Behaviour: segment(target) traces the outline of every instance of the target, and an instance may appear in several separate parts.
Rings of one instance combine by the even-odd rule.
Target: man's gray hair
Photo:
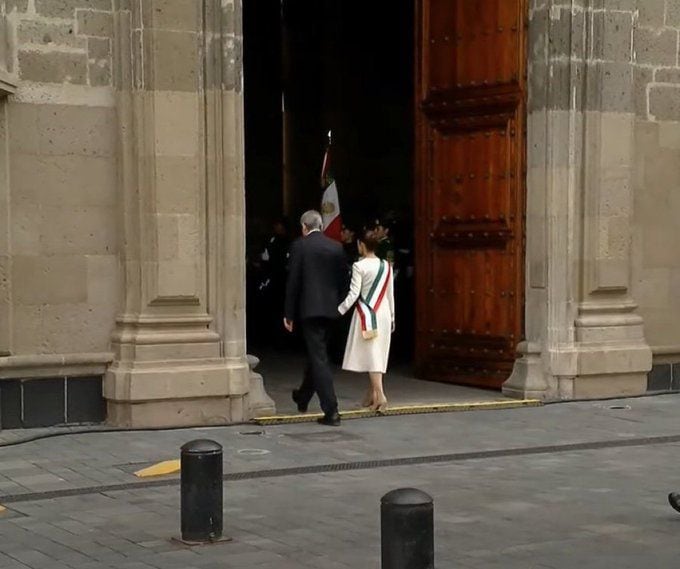
[[[301,225],[305,227],[309,231],[322,230],[323,226],[323,220],[321,215],[318,211],[314,210],[309,210],[302,215],[300,221]]]

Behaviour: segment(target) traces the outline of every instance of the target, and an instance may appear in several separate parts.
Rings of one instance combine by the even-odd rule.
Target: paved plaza
[[[0,517],[0,569],[35,569],[362,568],[379,569],[379,499],[384,493],[401,486],[416,486],[435,497],[436,568],[669,568],[677,565],[680,518],[666,503],[666,493],[680,487],[677,456],[680,452],[679,398],[672,395],[623,401],[558,404],[540,408],[396,417],[346,421],[339,430],[303,424],[261,428],[253,426],[150,432],[72,434],[0,448],[0,501],[7,509]],[[179,532],[179,491],[176,477],[138,480],[132,473],[145,465],[177,457],[179,445],[196,437],[209,437],[223,444],[225,455],[225,532],[235,539],[232,543],[188,549],[170,541]]]

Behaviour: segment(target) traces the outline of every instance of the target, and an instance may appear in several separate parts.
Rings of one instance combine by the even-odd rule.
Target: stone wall
[[[655,362],[680,362],[680,246],[680,86],[680,3],[676,0],[643,0],[633,18],[633,55],[635,63],[635,109],[636,113],[634,147],[635,151],[633,256],[633,294],[645,322],[646,336],[655,354]],[[650,381],[650,389],[668,389],[671,381],[670,368],[655,370]],[[677,380],[672,386],[677,389],[680,385]]]
[[[30,358],[40,355],[32,364],[52,365],[50,371],[43,366],[39,374],[64,375],[63,364],[69,360],[84,373],[104,372],[119,296],[117,217],[116,127],[111,72],[112,0],[5,0],[1,2],[5,29],[8,66],[19,82],[16,94],[0,103],[0,139],[3,170],[0,185],[0,216],[9,223],[0,223],[0,350],[12,356],[0,368],[1,377],[26,377]]]
[[[647,389],[647,375],[652,366],[652,355],[644,334],[643,318],[637,306],[633,281],[634,267],[631,224],[635,221],[633,183],[635,178],[636,104],[635,88],[639,53],[649,58],[658,53],[661,60],[677,61],[677,32],[672,49],[667,39],[657,46],[656,36],[638,25],[641,19],[649,17],[650,0],[531,0],[530,4],[528,124],[526,339],[518,348],[522,355],[503,391],[511,395],[566,399],[641,394]]]

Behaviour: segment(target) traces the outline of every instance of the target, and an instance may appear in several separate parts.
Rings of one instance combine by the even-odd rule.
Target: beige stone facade
[[[255,412],[272,410],[261,389],[261,378],[249,370],[245,341],[243,128],[240,0],[2,0],[0,35],[0,323],[0,381],[42,378],[103,377],[109,422],[125,426],[203,424],[245,420]],[[530,15],[526,333],[516,370],[505,387],[506,394],[547,398],[574,398],[643,393],[647,388],[653,353],[661,365],[680,361],[680,255],[678,247],[680,204],[680,11],[675,0],[553,0],[532,3]]]
[[[676,0],[532,2],[529,57],[531,87],[529,95],[527,277],[527,341],[520,346],[522,356],[504,391],[509,394],[527,394],[550,398],[578,398],[641,393],[648,390],[680,388],[671,366],[649,375],[653,352],[659,361],[678,362],[677,335],[678,303],[674,288],[679,257],[674,246],[680,204],[677,197],[680,180],[678,141],[680,124],[679,37],[678,9]]]

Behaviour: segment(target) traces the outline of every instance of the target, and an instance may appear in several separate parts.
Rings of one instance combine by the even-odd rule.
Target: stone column
[[[8,150],[8,117],[6,101],[7,96],[15,93],[17,81],[12,69],[13,59],[10,54],[10,44],[5,11],[6,7],[4,1],[0,7],[0,357],[7,356],[11,353],[12,304],[11,297],[10,218],[10,200]]]
[[[244,404],[250,380],[245,352],[244,301],[244,263],[241,64],[240,55],[240,3],[223,0],[116,0],[114,64],[120,140],[119,149],[121,256],[124,272],[124,303],[113,338],[115,360],[104,380],[110,423],[126,426],[148,426],[212,424],[244,420],[249,412]]]
[[[503,391],[508,395],[547,398],[587,398],[644,393],[652,354],[644,338],[642,320],[630,295],[632,191],[634,108],[632,31],[637,10],[636,0],[618,4],[614,9],[604,0],[532,2],[530,17],[528,151],[527,261],[526,341],[519,346],[521,357]]]

